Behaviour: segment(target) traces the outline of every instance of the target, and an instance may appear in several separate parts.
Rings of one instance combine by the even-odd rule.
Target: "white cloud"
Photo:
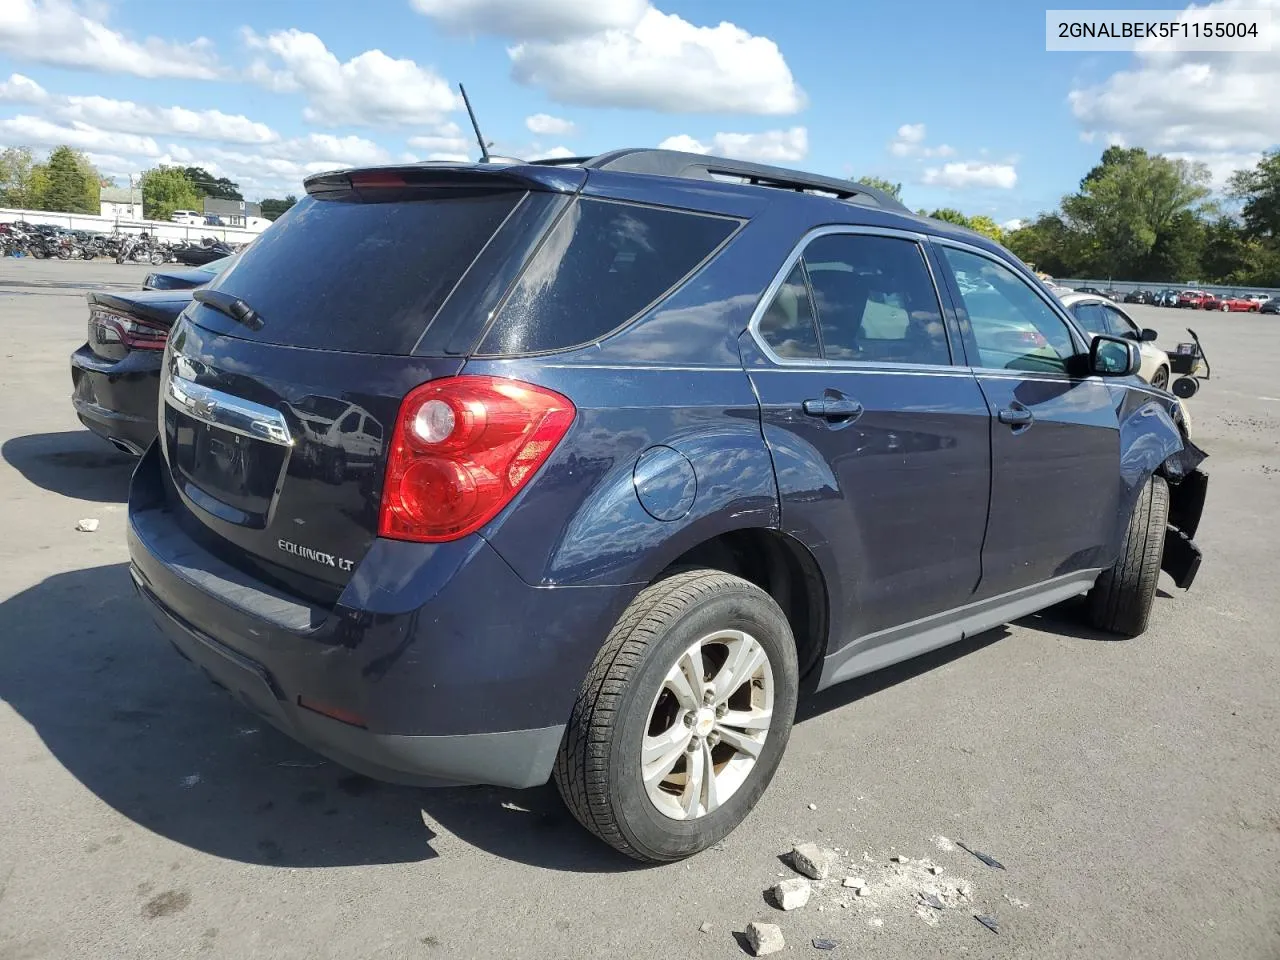
[[[0,102],[24,104],[36,104],[45,101],[48,96],[47,92],[36,82],[22,75],[13,73],[8,80],[0,84]]]
[[[229,115],[217,110],[192,110],[180,107],[157,107],[97,96],[67,96],[50,94],[32,80],[14,73],[8,81],[0,85],[0,102],[44,105],[46,118],[116,133],[164,135],[249,144],[268,143],[278,140],[280,136],[265,124],[253,121],[241,115]]]
[[[413,6],[422,13],[432,17],[447,28],[458,31],[499,35],[522,39],[560,40],[613,28],[628,28],[638,23],[648,6],[648,0],[413,0]]]
[[[122,73],[149,78],[217,79],[222,73],[210,41],[202,37],[186,44],[150,37],[138,42],[108,27],[101,19],[88,15],[70,0],[3,0],[0,4],[0,52],[21,60],[113,73]]]
[[[1274,52],[1280,48],[1280,0],[1223,0],[1197,8],[1197,15],[1227,21],[1234,10],[1271,10],[1272,53],[1184,52],[1170,50],[1167,43],[1155,42],[1135,55],[1132,63],[1100,83],[1071,90],[1067,100],[1085,136],[1143,147],[1209,163],[1219,182],[1233,170],[1256,162],[1260,152],[1280,143],[1280,59]]]
[[[248,45],[264,55],[250,66],[248,77],[276,92],[303,91],[309,102],[303,114],[306,120],[327,125],[360,125],[387,126],[433,123],[458,106],[458,99],[449,84],[432,70],[408,59],[394,59],[376,48],[341,63],[317,35],[293,29],[260,36],[246,29],[243,34]],[[283,65],[281,69],[273,68],[266,58],[273,58]]]
[[[704,113],[791,114],[803,109],[807,97],[796,83],[777,45],[766,37],[757,37],[727,21],[713,27],[699,27],[650,7],[633,27],[612,29],[558,43],[539,41],[523,42],[509,49],[513,77],[520,83],[543,89],[558,102],[654,110],[671,113]]]
[[[437,126],[431,134],[410,137],[407,142],[410,147],[426,151],[430,160],[469,160],[468,151],[473,148],[474,142],[463,135],[461,128],[456,123],[448,122]]]
[[[1013,218],[1000,223],[1001,229],[1007,232],[1013,232],[1027,225],[1027,221],[1020,218]]]
[[[525,118],[525,124],[528,130],[537,135],[554,136],[570,136],[576,133],[576,127],[574,123],[568,120],[543,113],[538,113]]]
[[[547,150],[539,151],[527,158],[531,160],[560,159],[572,157],[577,155],[574,151],[562,145],[558,145]]]
[[[158,157],[161,151],[155,141],[150,137],[104,130],[77,121],[65,127],[44,119],[25,115],[18,116],[0,120],[0,142],[36,146],[56,146],[65,144],[79,150],[108,153],[139,155],[145,157]]]
[[[716,133],[707,144],[685,134],[673,136],[661,142],[658,148],[705,154],[714,154],[734,158],[769,163],[781,163],[801,161],[807,155],[808,149],[807,129],[801,125],[783,130],[774,130],[757,133]]]
[[[945,158],[955,154],[955,149],[945,143],[932,148],[925,144],[927,130],[924,122],[914,124],[905,124],[899,127],[896,135],[889,145],[889,152],[895,156],[904,157],[916,156]]]
[[[1016,168],[1011,164],[972,162],[954,162],[945,164],[940,168],[926,168],[921,179],[924,184],[960,189],[979,187],[1010,189],[1016,186],[1017,180]]]

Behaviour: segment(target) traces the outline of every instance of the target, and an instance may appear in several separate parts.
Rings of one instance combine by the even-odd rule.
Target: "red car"
[[[1261,301],[1250,297],[1240,296],[1214,296],[1202,305],[1204,309],[1218,310],[1224,312],[1255,312],[1260,310]]]
[[[1196,290],[1186,290],[1179,294],[1176,305],[1180,308],[1187,308],[1200,309],[1205,301],[1210,295],[1204,291]]]

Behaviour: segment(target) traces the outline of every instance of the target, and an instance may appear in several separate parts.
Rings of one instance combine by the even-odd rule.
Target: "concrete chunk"
[[[745,936],[754,956],[764,956],[778,952],[785,948],[785,941],[779,926],[769,923],[753,922],[747,925]]]
[[[790,861],[793,868],[803,875],[816,880],[825,880],[829,876],[831,865],[835,858],[833,851],[821,848],[813,843],[803,843],[793,847],[790,856]]]
[[[804,878],[793,878],[780,882],[772,887],[770,891],[776,905],[784,911],[788,911],[800,908],[808,903],[812,894],[812,889],[809,880]]]

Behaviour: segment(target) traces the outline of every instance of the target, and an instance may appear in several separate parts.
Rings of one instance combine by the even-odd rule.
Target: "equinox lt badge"
[[[295,556],[332,567],[341,571],[347,572],[353,569],[354,562],[331,554],[308,547],[303,546],[280,538],[277,542],[278,549]]]

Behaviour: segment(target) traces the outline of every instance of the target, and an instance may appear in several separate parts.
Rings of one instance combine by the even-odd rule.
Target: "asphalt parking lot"
[[[642,869],[591,838],[571,819],[552,788],[521,792],[476,788],[421,792],[356,778],[260,724],[173,654],[146,618],[128,582],[124,506],[132,461],[81,429],[71,409],[67,355],[84,340],[84,290],[107,284],[136,289],[148,268],[104,263],[0,260],[0,888],[0,958],[651,957],[741,957],[737,934],[754,918],[781,923],[790,955],[816,954],[811,938],[837,940],[834,956],[1126,957],[1280,958],[1280,524],[1280,318],[1134,308],[1135,317],[1172,347],[1189,322],[1200,333],[1215,373],[1190,406],[1212,480],[1199,542],[1207,555],[1197,584],[1185,594],[1164,580],[1148,634],[1116,643],[1081,626],[1066,609],[1048,612],[923,659],[829,691],[804,707],[779,773],[756,812],[722,846],[683,864]],[[782,914],[761,895],[785,871],[777,857],[805,839],[843,851],[835,877],[803,910]],[[917,890],[932,883],[956,908],[916,908]],[[942,872],[889,863],[893,855],[927,859]],[[991,869],[951,841],[995,856],[1007,869]],[[865,898],[838,884],[843,875],[866,879]],[[998,934],[974,921],[979,912],[999,920]],[[86,517],[100,519],[97,533],[75,531]]]

